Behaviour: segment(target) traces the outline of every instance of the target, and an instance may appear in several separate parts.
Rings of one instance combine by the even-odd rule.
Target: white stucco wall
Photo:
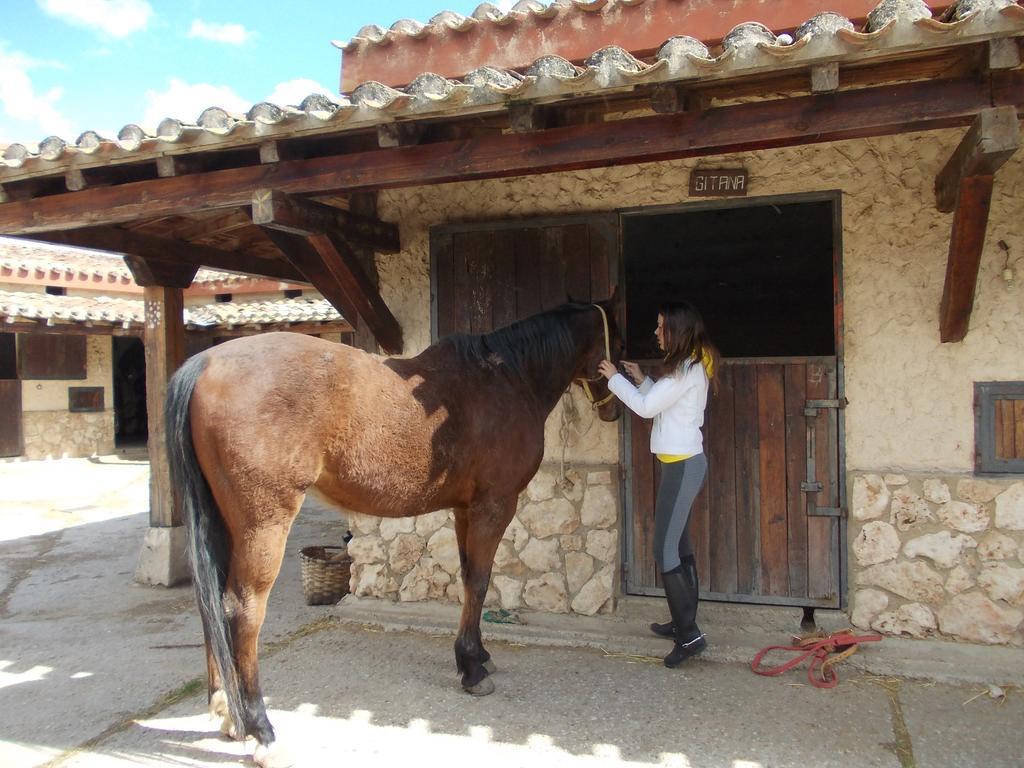
[[[973,381],[995,379],[1024,380],[1024,232],[1019,220],[1024,184],[1024,157],[1019,153],[998,173],[970,332],[962,344],[939,343],[938,316],[953,215],[936,211],[932,184],[964,131],[952,130],[707,158],[382,192],[379,207],[383,219],[399,223],[404,250],[398,254],[377,256],[384,298],[404,328],[407,354],[419,353],[429,342],[429,226],[458,221],[491,220],[685,203],[689,170],[697,165],[748,168],[751,197],[841,190],[846,347],[847,469],[937,470],[967,473],[973,469]],[[616,461],[618,453],[617,424],[590,426],[581,460]],[[1003,253],[995,245],[1002,238],[1017,261],[1018,279],[1009,287],[1002,281]],[[555,423],[549,425],[548,460],[557,460],[562,448],[551,438]]]

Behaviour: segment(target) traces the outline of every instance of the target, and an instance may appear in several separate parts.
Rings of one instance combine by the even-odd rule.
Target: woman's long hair
[[[676,372],[688,361],[692,360],[696,363],[703,363],[708,372],[709,378],[713,378],[720,368],[720,354],[708,337],[703,319],[698,310],[689,302],[666,302],[658,310],[663,319],[662,332],[665,351],[664,366],[666,372]]]

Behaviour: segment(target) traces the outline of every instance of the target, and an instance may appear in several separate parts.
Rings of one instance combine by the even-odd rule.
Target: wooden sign
[[[713,169],[702,168],[691,171],[689,186],[689,196],[743,196],[747,194],[749,177],[746,169]]]

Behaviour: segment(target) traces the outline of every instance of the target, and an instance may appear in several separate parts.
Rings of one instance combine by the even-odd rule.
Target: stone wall
[[[1024,503],[1024,483],[937,475],[864,474],[853,477],[852,515],[850,520],[852,615],[854,625],[887,634],[920,637],[936,635],[977,643],[1024,645]]]
[[[115,449],[114,416],[113,409],[101,412],[85,413],[74,413],[67,411],[27,411],[23,413],[23,424],[24,458],[29,460],[88,457],[112,453]]]
[[[517,513],[498,546],[491,583],[485,605],[514,609],[522,607],[550,612],[590,614],[613,611],[619,559],[617,466],[575,465],[562,473],[560,464],[551,463],[543,465],[520,498]],[[415,518],[385,519],[363,515],[351,515],[350,522],[354,536],[348,547],[353,560],[351,586],[353,594],[395,598],[402,601],[443,600],[457,602],[463,599],[459,555],[451,510],[443,510]]]

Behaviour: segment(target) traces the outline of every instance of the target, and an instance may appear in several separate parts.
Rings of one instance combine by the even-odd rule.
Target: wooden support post
[[[976,284],[985,237],[994,180],[993,175],[966,177],[960,185],[947,262],[944,289],[940,307],[940,338],[942,342],[959,342],[966,336],[973,307]]]
[[[150,524],[155,527],[181,526],[183,520],[170,483],[166,444],[166,426],[164,408],[168,380],[184,360],[184,345],[183,292],[181,288],[150,286],[144,288],[145,316],[146,375],[149,437],[148,444],[151,465]]]
[[[375,251],[371,248],[353,245],[352,249],[355,257],[365,272],[375,291],[379,292],[379,275],[377,269]],[[353,193],[349,198],[349,204],[351,212],[374,219],[378,218],[377,197],[377,192]],[[351,342],[353,346],[375,354],[380,352],[380,345],[366,322],[353,330]]]
[[[935,185],[936,203],[938,210],[948,213],[954,209],[961,179],[976,175],[993,175],[1016,151],[1020,144],[1020,127],[1015,107],[1003,106],[980,111],[972,125],[936,179]]]
[[[333,278],[315,250],[305,237],[288,232],[264,227],[264,232],[288,261],[305,276],[308,281],[331,303],[354,328],[359,328],[359,314],[355,303],[337,282]]]
[[[347,242],[332,233],[314,235],[307,238],[333,276],[356,305],[359,316],[367,325],[382,348],[389,354],[401,354],[404,345],[401,327],[366,274],[355,253]]]
[[[936,206],[941,211],[955,210],[947,261],[944,288],[939,313],[941,342],[959,342],[965,337],[969,327],[981,257],[984,246],[995,173],[1020,145],[1020,128],[1014,107],[998,107],[980,112],[968,132],[936,179]]]
[[[165,402],[168,380],[184,359],[185,339],[183,313],[183,290],[179,287],[152,286],[144,286],[146,389],[148,412],[148,448],[150,463],[150,525],[135,575],[136,581],[148,584],[171,586],[188,578],[184,531],[179,500],[171,484],[166,443]]]

